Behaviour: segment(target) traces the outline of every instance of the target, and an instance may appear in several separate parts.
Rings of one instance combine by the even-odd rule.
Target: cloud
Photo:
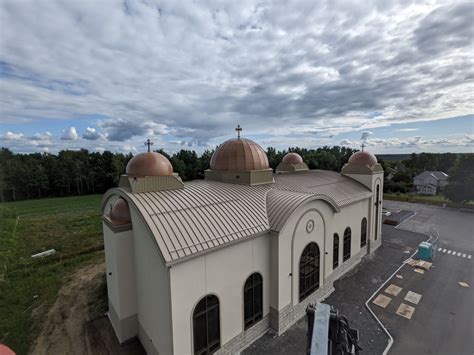
[[[402,128],[400,129],[396,129],[396,131],[401,132],[410,132],[417,131],[420,129],[418,128]]]
[[[374,134],[370,131],[363,131],[361,135],[361,138],[360,139],[364,141],[366,141],[369,137],[370,136]]]
[[[158,135],[164,135],[168,133],[167,126],[159,123],[156,123],[152,121],[138,122],[122,119],[109,119],[100,123],[101,128],[106,132],[107,139],[114,141],[125,141],[136,136],[145,136],[150,137]]]
[[[451,50],[461,48],[472,48],[472,25],[474,21],[473,3],[467,1],[441,7],[434,10],[427,15],[420,23],[418,27],[414,32],[416,46],[421,51],[427,54],[436,55]]]
[[[340,145],[345,146],[353,146],[355,143],[353,141],[346,139],[344,139],[340,141]]]
[[[473,144],[474,144],[474,134],[468,135],[467,133],[465,136],[464,134],[464,138],[466,142],[466,143]]]
[[[375,3],[354,1],[330,2],[305,0],[295,3],[245,1],[217,4],[195,2],[184,5],[171,1],[116,2],[103,2],[99,9],[90,1],[56,2],[25,1],[0,1],[0,20],[3,26],[0,47],[0,122],[42,124],[46,118],[77,127],[92,126],[95,132],[85,131],[75,143],[90,144],[101,135],[121,148],[132,140],[160,136],[165,144],[175,140],[188,142],[197,148],[233,136],[236,123],[244,127],[243,136],[271,134],[275,137],[288,133],[330,135],[356,131],[365,131],[400,123],[416,122],[465,115],[473,112],[472,85],[474,81],[471,26],[473,13],[469,3],[436,1],[425,3],[413,0],[389,0]],[[87,120],[85,124],[70,123],[81,119]],[[91,121],[90,116],[100,117]]]
[[[77,140],[78,136],[77,132],[75,127],[69,127],[69,128],[63,131],[63,135],[61,136],[61,140]]]
[[[101,134],[94,128],[87,127],[86,132],[82,134],[82,138],[87,140],[91,140],[94,141],[105,137]]]
[[[6,133],[0,136],[1,139],[6,140],[19,140],[23,138],[25,136],[21,133],[15,133],[8,131]]]
[[[402,139],[398,138],[387,138],[383,139],[379,138],[367,140],[369,144],[375,147],[382,147],[394,149],[398,148],[407,149],[419,148],[422,150],[438,151],[440,147],[460,148],[465,150],[474,147],[474,136],[468,135],[452,135],[451,137],[439,138],[425,138],[421,136],[415,136]]]
[[[53,139],[53,134],[47,131],[43,133],[37,133],[32,136],[31,139],[36,140],[44,141],[48,141]]]

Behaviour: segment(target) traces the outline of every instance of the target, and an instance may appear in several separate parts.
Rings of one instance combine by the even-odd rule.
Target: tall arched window
[[[313,292],[318,289],[319,285],[320,256],[319,246],[316,243],[312,242],[305,247],[302,254],[299,265],[299,296],[300,302],[308,296]]]
[[[220,348],[220,329],[219,306],[219,301],[217,297],[213,295],[209,295],[202,298],[196,306],[193,315],[193,326],[194,348],[194,354],[203,355],[211,354]]]
[[[263,285],[262,277],[259,273],[255,273],[249,276],[244,286],[244,329],[247,329],[262,319],[263,315],[263,296],[262,283]]]
[[[351,254],[351,231],[350,227],[347,227],[344,232],[343,243],[343,262],[344,262],[350,258]]]
[[[338,267],[339,259],[339,237],[337,233],[335,233],[333,237],[333,269],[337,268]]]
[[[364,217],[361,222],[361,233],[360,244],[361,248],[365,246],[367,242],[367,219]]]
[[[380,218],[379,215],[380,195],[380,186],[381,185],[377,184],[376,191],[375,214],[375,219],[374,217],[375,223],[375,231],[374,240],[377,240],[378,236],[379,218]]]

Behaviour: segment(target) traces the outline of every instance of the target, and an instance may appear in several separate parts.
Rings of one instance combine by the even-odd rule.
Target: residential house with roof
[[[120,343],[138,336],[148,354],[184,354],[237,353],[271,329],[280,335],[305,314],[308,303],[324,300],[334,289],[333,283],[381,245],[381,211],[383,184],[383,170],[374,155],[365,151],[354,153],[340,173],[321,170],[310,170],[297,153],[288,153],[274,172],[270,167],[266,153],[257,143],[242,137],[225,141],[216,149],[204,179],[183,183],[165,156],[154,152],[141,153],[130,160],[118,186],[105,194],[102,204],[109,308],[108,315]]]
[[[441,191],[448,183],[448,175],[441,171],[425,171],[414,177],[414,186],[417,194],[424,195],[435,195]]]

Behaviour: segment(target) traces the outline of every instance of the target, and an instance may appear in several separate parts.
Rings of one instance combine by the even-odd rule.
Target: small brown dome
[[[256,143],[250,140],[241,138],[226,140],[214,153],[210,162],[210,169],[217,171],[245,171],[269,169],[269,165],[268,158],[264,150]]]
[[[358,165],[373,165],[377,164],[377,159],[374,154],[371,153],[367,151],[360,151],[356,152],[350,157],[348,162],[351,164]]]
[[[111,209],[109,217],[110,219],[114,225],[121,225],[131,223],[131,217],[129,207],[127,202],[122,198],[118,198]]]
[[[157,176],[166,176],[173,175],[173,169],[171,164],[167,158],[163,155],[159,153],[153,152],[144,152],[146,153],[141,153],[132,158],[128,163],[126,169],[126,174],[134,177]]]
[[[303,163],[303,159],[302,158],[299,154],[292,152],[290,152],[283,157],[282,162],[282,163],[287,164],[301,164]]]

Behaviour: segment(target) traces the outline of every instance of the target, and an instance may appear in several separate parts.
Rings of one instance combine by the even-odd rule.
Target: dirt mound
[[[107,300],[105,281],[105,263],[89,265],[81,269],[74,273],[69,281],[60,289],[57,299],[47,314],[42,327],[40,334],[32,346],[31,353],[36,354],[84,354],[97,353],[90,348],[90,344],[86,335],[86,325],[89,321],[102,317],[107,308],[106,304]]]

